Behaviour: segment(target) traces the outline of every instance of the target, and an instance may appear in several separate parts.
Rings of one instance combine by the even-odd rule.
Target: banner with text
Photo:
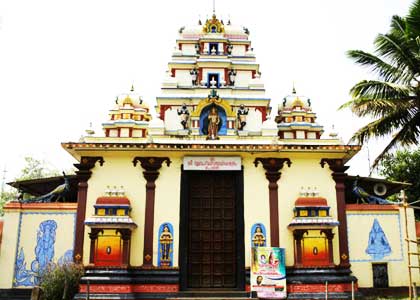
[[[241,157],[225,157],[211,156],[213,157],[185,156],[183,162],[184,170],[194,170],[217,171],[230,171],[241,170]]]
[[[267,299],[284,299],[287,297],[286,280],[285,255],[285,248],[269,247],[258,247],[252,248],[251,263],[251,291],[256,291],[258,298]]]

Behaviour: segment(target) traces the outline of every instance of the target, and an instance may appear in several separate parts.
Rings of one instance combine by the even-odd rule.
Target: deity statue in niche
[[[385,256],[389,255],[392,251],[390,245],[382,228],[379,223],[379,221],[375,218],[370,232],[369,234],[368,245],[367,249],[364,251],[368,254],[375,260],[381,260]]]
[[[207,118],[208,120],[208,125],[207,129],[208,133],[207,139],[214,140],[219,139],[218,134],[220,122],[220,117],[218,113],[217,108],[216,106],[212,106],[210,110],[210,112]]]
[[[181,119],[181,123],[183,127],[183,129],[188,129],[189,125],[188,127],[189,116],[190,114],[186,104],[184,103],[181,108],[177,110],[177,112]]]
[[[217,88],[217,87],[216,84],[217,86],[217,81],[216,81],[214,76],[212,76],[210,83],[210,88]]]
[[[234,69],[231,69],[228,74],[229,76],[229,84],[230,86],[234,86],[235,85],[235,81],[237,73]]]
[[[164,224],[163,227],[162,233],[161,233],[159,238],[161,251],[160,256],[160,265],[163,266],[171,266],[171,253],[172,249],[173,237],[169,227],[168,224]]]
[[[193,87],[194,86],[198,85],[197,84],[198,74],[198,72],[195,68],[190,71],[190,73]]]
[[[264,234],[260,225],[257,225],[255,228],[254,232],[252,237],[253,247],[260,247],[265,246],[265,239],[266,241]]]
[[[249,110],[248,108],[245,108],[244,104],[241,104],[240,107],[237,112],[238,126],[238,130],[243,130],[243,129],[246,124],[246,118],[248,114]]]

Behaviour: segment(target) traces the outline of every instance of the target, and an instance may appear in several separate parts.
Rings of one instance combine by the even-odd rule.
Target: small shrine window
[[[207,84],[208,88],[219,88],[220,86],[219,81],[219,74],[217,73],[208,73],[208,77]]]
[[[211,31],[212,33],[216,33],[217,31],[217,27],[215,26],[211,26]]]
[[[219,54],[218,47],[218,43],[209,43],[209,50],[210,54],[217,55]]]

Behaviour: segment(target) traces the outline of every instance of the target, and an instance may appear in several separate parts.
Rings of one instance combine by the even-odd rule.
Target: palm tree
[[[351,50],[347,52],[348,56],[361,66],[367,67],[377,75],[378,80],[364,80],[351,87],[350,94],[353,99],[344,104],[340,108],[350,108],[354,114],[360,117],[369,116],[376,119],[354,133],[352,140],[363,144],[372,137],[381,137],[391,134],[393,138],[374,162],[372,168],[376,167],[379,161],[389,152],[398,145],[405,146],[417,144],[420,136],[420,14],[420,0],[415,0],[406,17],[393,16],[389,32],[385,34],[379,34],[374,41],[375,48],[374,55],[360,50]]]

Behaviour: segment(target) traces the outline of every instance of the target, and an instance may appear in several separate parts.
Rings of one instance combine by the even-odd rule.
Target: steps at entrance
[[[176,296],[168,297],[167,300],[246,300],[254,298],[250,292],[238,291],[182,291],[178,292]]]

